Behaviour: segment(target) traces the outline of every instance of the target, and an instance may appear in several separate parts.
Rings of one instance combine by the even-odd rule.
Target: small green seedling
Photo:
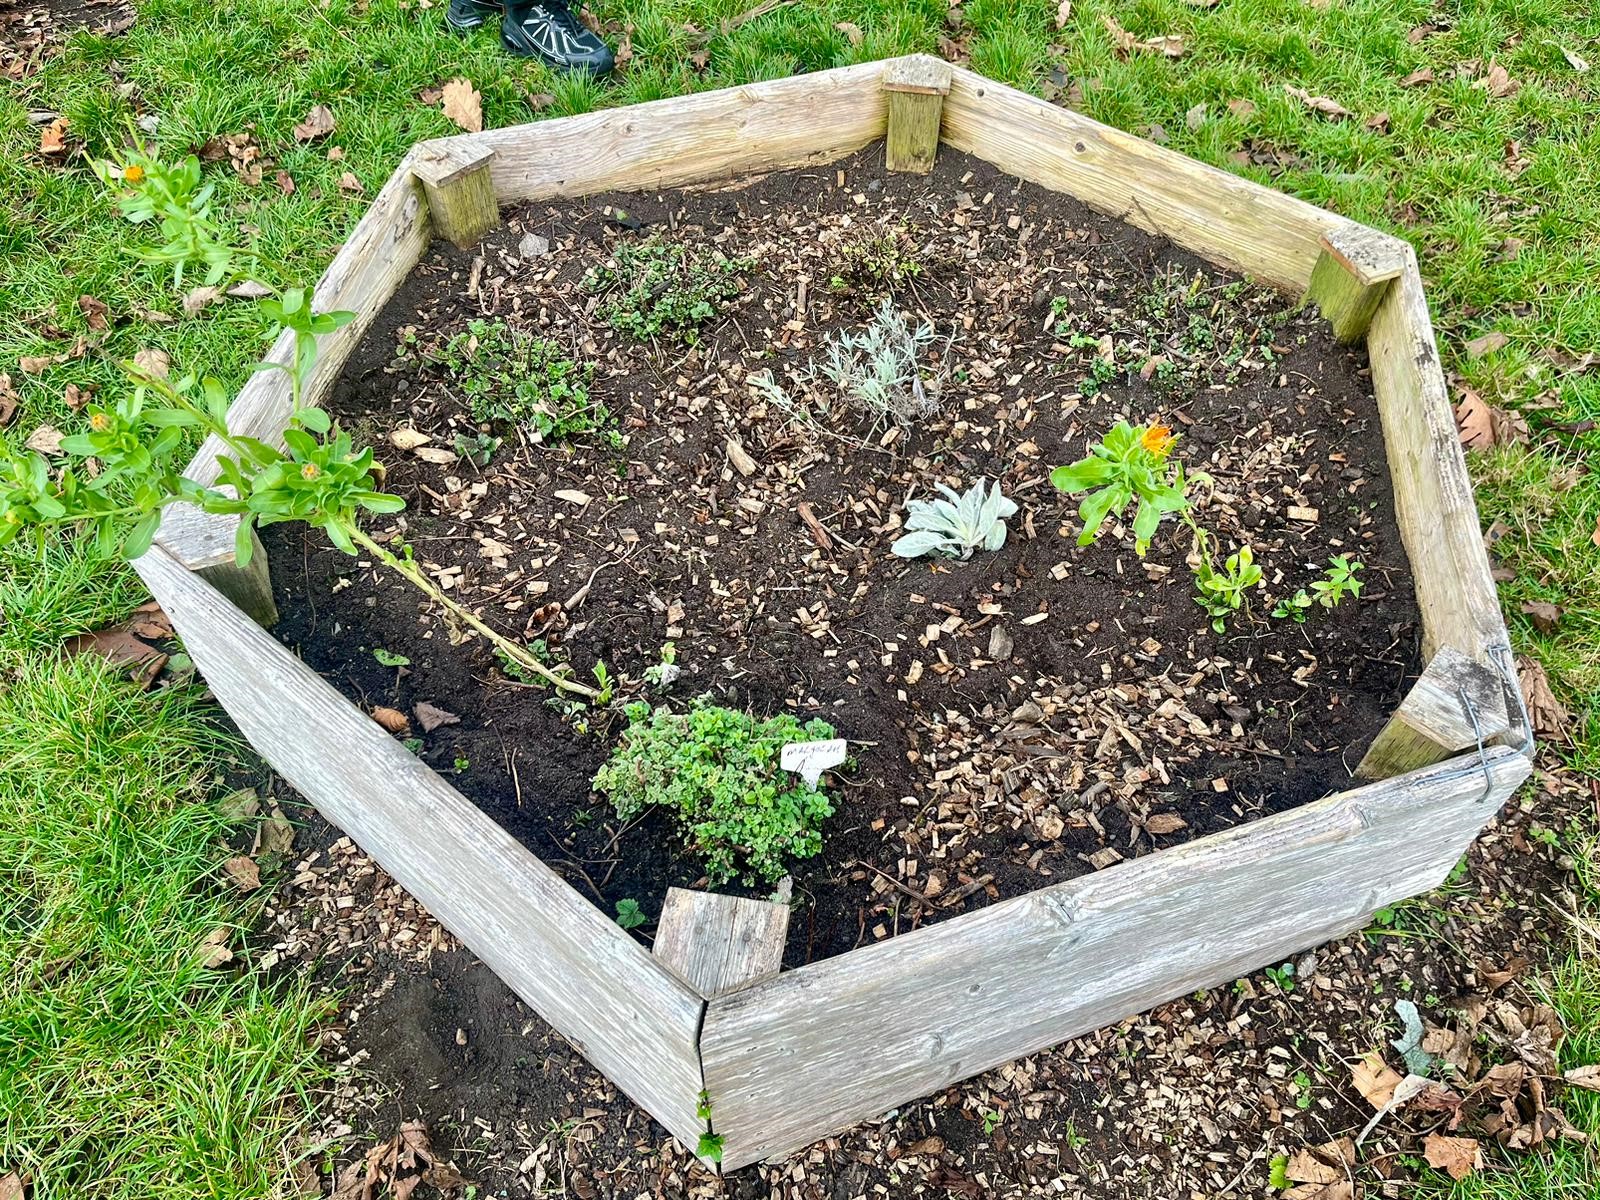
[[[1051,474],[1051,483],[1060,491],[1074,495],[1085,494],[1078,511],[1084,527],[1077,540],[1080,547],[1094,543],[1106,518],[1122,512],[1130,502],[1137,502],[1133,523],[1136,553],[1143,558],[1164,514],[1186,512],[1191,505],[1186,496],[1188,483],[1181,463],[1168,462],[1177,439],[1165,425],[1133,426],[1119,420],[1102,440],[1090,445],[1090,455],[1071,465],[1057,467]]]
[[[1346,554],[1330,557],[1328,568],[1323,578],[1312,582],[1310,586],[1313,597],[1318,604],[1329,609],[1336,607],[1347,595],[1358,599],[1363,583],[1355,577],[1358,572],[1364,569],[1364,564],[1359,561],[1352,561]]]
[[[489,466],[495,453],[503,443],[503,439],[479,432],[475,432],[470,436],[460,433],[456,434],[453,441],[453,449],[458,456],[480,469]]]
[[[648,918],[639,905],[637,901],[631,898],[626,898],[616,902],[615,909],[616,914],[615,919],[617,924],[625,930],[639,927],[647,923]]]
[[[1264,972],[1269,980],[1285,993],[1291,993],[1294,989],[1295,968],[1293,962],[1286,962],[1279,967],[1266,967]]]
[[[458,773],[466,771],[470,768],[470,759],[464,755],[457,755],[454,759],[454,770]]]
[[[721,1163],[723,1155],[724,1136],[706,1132],[700,1134],[697,1145],[697,1156],[715,1163]]]
[[[1272,610],[1272,615],[1277,618],[1288,618],[1299,624],[1304,624],[1314,600],[1306,590],[1300,589],[1290,597],[1280,598]]]
[[[592,670],[592,674],[597,686],[597,695],[593,703],[602,706],[610,703],[614,693],[614,683],[606,663],[602,660],[596,663]]]
[[[390,651],[380,646],[372,651],[374,657],[379,664],[386,667],[396,668],[408,666],[412,663],[407,656]]]
[[[995,1109],[984,1109],[981,1113],[981,1121],[985,1136],[992,1135],[994,1131],[1003,1121],[1003,1115]]]
[[[676,662],[676,642],[668,641],[661,646],[659,653],[659,661],[644,669],[642,673],[646,684],[656,691],[666,692],[681,675],[681,669]]]
[[[1280,1191],[1289,1189],[1292,1185],[1287,1173],[1289,1158],[1287,1154],[1279,1154],[1270,1159],[1269,1174],[1269,1188]]]
[[[1296,1107],[1302,1111],[1309,1109],[1313,1101],[1312,1094],[1312,1081],[1305,1070],[1296,1071],[1293,1081],[1295,1088],[1295,1099]]]
[[[1214,568],[1209,554],[1202,553],[1196,572],[1196,602],[1211,615],[1214,632],[1225,633],[1227,620],[1245,604],[1247,591],[1262,581],[1262,570],[1254,562],[1252,547],[1247,544],[1226,559],[1222,570]]]

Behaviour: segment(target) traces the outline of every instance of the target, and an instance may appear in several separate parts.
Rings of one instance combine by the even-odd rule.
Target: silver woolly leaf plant
[[[930,555],[966,560],[979,548],[992,552],[1004,546],[1007,536],[1006,519],[1017,513],[1017,505],[1002,494],[999,484],[981,479],[962,495],[941,484],[935,484],[944,498],[907,501],[906,533],[891,546],[891,553],[909,559]]]
[[[927,392],[917,362],[934,337],[933,326],[925,322],[913,327],[889,299],[883,301],[870,324],[860,332],[840,331],[830,336],[824,357],[814,369],[838,388],[848,402],[874,419],[874,430],[881,429],[888,422],[905,425],[938,410],[938,400]]]

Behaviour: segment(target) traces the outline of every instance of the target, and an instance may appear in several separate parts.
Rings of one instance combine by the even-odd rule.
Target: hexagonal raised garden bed
[[[233,565],[231,522],[173,508],[138,569],[172,619],[216,695],[258,751],[623,1090],[691,1148],[714,1130],[727,1168],[779,1154],[986,1069],[1357,928],[1375,909],[1436,886],[1530,769],[1526,724],[1415,261],[1405,243],[943,63],[917,56],[418,145],[404,160],[318,284],[317,308],[354,310],[359,319],[327,340],[310,391],[324,399],[362,335],[439,235],[469,246],[498,222],[499,207],[624,189],[662,189],[834,161],[884,138],[890,171],[927,171],[941,143],[1159,236],[1213,263],[1317,304],[1341,342],[1365,340],[1400,534],[1414,585],[1425,670],[1360,760],[1360,786],[789,971],[778,971],[788,910],[770,902],[673,889],[651,953],[263,629],[276,615],[263,552],[245,570]],[[287,386],[277,373],[254,376],[229,413],[233,432],[279,440],[289,413]],[[188,471],[212,481],[218,447],[207,444]]]

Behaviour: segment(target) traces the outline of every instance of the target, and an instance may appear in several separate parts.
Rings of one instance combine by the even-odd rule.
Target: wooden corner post
[[[1481,745],[1488,745],[1510,728],[1504,687],[1495,671],[1448,646],[1437,652],[1398,709],[1373,742],[1354,771],[1357,778],[1384,780],[1432,764]]]
[[[789,904],[672,887],[668,891],[653,945],[653,955],[709,1000],[775,977],[780,971],[790,915]]]
[[[435,231],[463,250],[472,248],[491,229],[499,223],[499,209],[490,170],[495,151],[485,147],[469,147],[448,140],[419,146],[411,165],[411,172],[423,186]]]
[[[1399,239],[1361,225],[1328,231],[1320,239],[1321,250],[1310,277],[1306,299],[1317,304],[1323,316],[1328,319],[1338,342],[1350,344],[1362,339],[1392,281],[1402,273],[1407,263],[1407,245]]]
[[[274,600],[268,558],[256,530],[249,531],[252,551],[248,566],[241,567],[235,560],[197,568],[197,573],[263,628],[269,628],[277,623],[279,615]]]
[[[891,171],[925,174],[932,170],[938,146],[944,97],[950,92],[951,70],[948,64],[930,56],[920,55],[894,60],[885,71],[883,85],[889,100],[886,142],[886,166]]]

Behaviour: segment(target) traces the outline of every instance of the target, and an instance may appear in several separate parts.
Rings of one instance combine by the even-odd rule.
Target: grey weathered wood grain
[[[314,289],[313,308],[318,312],[345,310],[356,312],[357,320],[319,341],[320,355],[303,399],[311,406],[322,403],[348,357],[399,283],[410,273],[431,239],[429,210],[411,173],[409,156],[383,186]],[[188,505],[172,505],[165,513],[156,541],[191,569],[231,565],[237,517],[207,514]],[[288,377],[280,370],[253,374],[230,406],[227,425],[232,434],[250,436],[280,447],[292,404]],[[218,438],[208,438],[184,470],[187,476],[207,485],[218,479],[217,458],[227,451]],[[293,335],[286,330],[265,357],[268,362],[288,363],[293,357]]]
[[[1324,232],[1321,239],[1321,249],[1307,288],[1306,300],[1316,304],[1340,343],[1355,343],[1365,336],[1372,318],[1393,280],[1401,274],[1406,264],[1405,242],[1364,225]]]
[[[1421,278],[1412,249],[1405,247],[1406,266],[1389,289],[1369,328],[1367,346],[1394,492],[1398,525],[1411,567],[1423,628],[1423,656],[1429,657],[1448,645],[1482,662],[1502,666],[1508,638],[1482,537],[1475,500],[1437,351]]]
[[[413,173],[421,183],[427,200],[435,233],[464,250],[473,248],[485,234],[499,224],[499,208],[492,181],[491,166],[494,153],[492,149],[435,141],[419,145],[411,157]]]
[[[674,887],[668,890],[654,938],[652,953],[705,997],[719,996],[778,975],[780,969],[790,916],[789,904]]]
[[[1355,226],[1345,218],[1197,161],[957,67],[943,107],[943,138],[951,147],[970,152],[1021,178],[1071,194],[1095,208],[1169,239],[1207,258],[1293,292],[1303,292],[1309,282],[1324,231]]]
[[[1479,829],[1531,769],[1523,755],[1499,747],[1489,752],[1490,794],[1476,755],[1355,790],[799,969],[709,1003],[700,1041],[704,1073],[729,1169],[790,1150],[969,1076],[1200,988],[1217,985],[1359,926],[1377,907],[1439,884]]]
[[[880,85],[884,64],[874,62],[513,127],[440,140],[487,147],[496,152],[492,175],[501,204],[624,189],[661,188],[783,168],[830,162],[884,136],[888,100]]]
[[[1509,728],[1505,691],[1497,671],[1447,646],[1437,652],[1368,749],[1354,772],[1359,779],[1386,779],[1435,763],[1482,743],[1491,744]]]
[[[134,565],[168,615],[212,690],[260,754],[328,818],[345,832],[613,1082],[692,1148],[704,1127],[694,1113],[701,1084],[696,1038],[704,1001],[603,914],[261,628],[158,546]]]

